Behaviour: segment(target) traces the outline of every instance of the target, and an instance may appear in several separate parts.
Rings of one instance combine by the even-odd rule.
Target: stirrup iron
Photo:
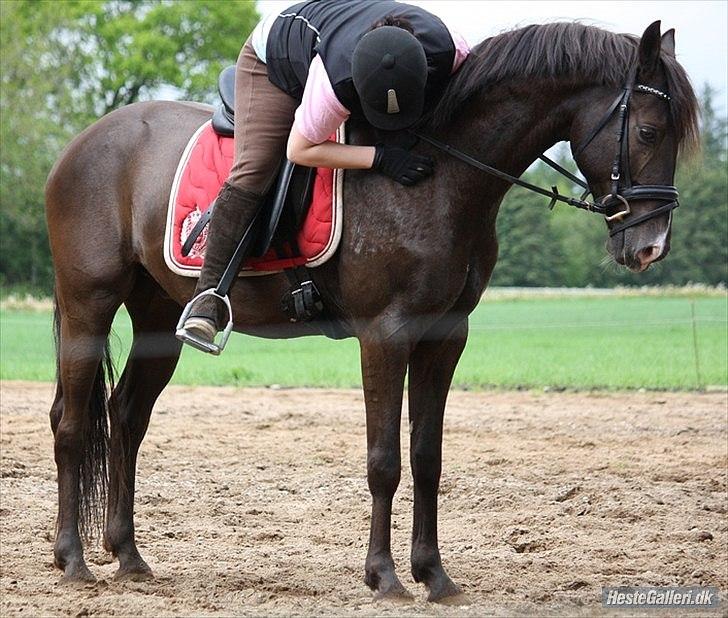
[[[228,295],[220,295],[215,287],[202,292],[197,295],[187,303],[177,324],[175,335],[181,341],[201,351],[209,353],[218,356],[223,351],[231,333],[233,328],[232,308]],[[226,307],[228,315],[228,321],[223,331],[219,343],[215,343],[214,338],[211,342],[204,340],[189,332],[184,328],[184,324],[190,316],[194,302],[205,296],[212,296],[218,299],[224,303]]]

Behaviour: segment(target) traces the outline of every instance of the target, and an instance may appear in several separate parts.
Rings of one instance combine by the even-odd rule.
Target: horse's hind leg
[[[399,483],[401,470],[400,449],[400,425],[403,391],[409,347],[406,343],[388,342],[376,338],[372,342],[360,337],[363,384],[366,409],[367,439],[367,477],[372,500],[372,510],[369,546],[365,564],[365,583],[381,597],[394,598],[411,598],[411,594],[406,590],[397,577],[391,550],[391,518],[393,498]]]
[[[181,312],[180,307],[164,296],[157,284],[145,273],[137,278],[137,283],[126,302],[133,325],[133,341],[125,369],[114,393],[111,409],[111,435],[109,496],[104,545],[119,559],[119,568],[114,578],[139,580],[151,577],[151,570],[139,553],[135,543],[134,520],[134,500],[136,465],[138,450],[146,432],[154,403],[172,376],[179,358],[181,343],[174,337],[174,327]]]
[[[113,317],[121,302],[121,298],[111,291],[87,291],[82,295],[77,295],[74,290],[58,285],[59,325],[59,385],[51,412],[51,424],[54,431],[54,448],[58,474],[58,515],[54,557],[55,565],[62,569],[66,580],[95,580],[84,561],[79,527],[90,533],[105,489],[106,473],[106,415],[104,357],[107,339]]]
[[[63,411],[63,403],[62,388],[59,381],[56,386],[56,391],[49,415],[52,431],[55,437],[57,428],[61,419]]]
[[[460,593],[460,589],[454,584],[443,569],[438,545],[437,526],[437,498],[442,462],[442,435],[445,404],[453,374],[466,342],[468,329],[466,321],[462,321],[449,333],[442,335],[434,333],[418,344],[410,357],[409,374],[409,407],[411,434],[410,438],[411,444],[410,458],[414,484],[414,513],[411,556],[412,573],[415,581],[424,583],[429,591],[428,601],[440,601]]]

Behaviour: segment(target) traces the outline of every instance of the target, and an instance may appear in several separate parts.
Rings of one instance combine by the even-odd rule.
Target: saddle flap
[[[316,177],[316,169],[308,167],[296,166],[291,181],[289,195],[286,208],[292,219],[291,226],[291,231],[297,233],[301,228],[307,216],[312,203],[313,190]]]
[[[310,208],[316,169],[297,165],[286,159],[281,168],[273,188],[268,194],[262,216],[261,226],[255,251],[256,256],[266,255],[276,237],[279,243],[295,243],[295,237]]]

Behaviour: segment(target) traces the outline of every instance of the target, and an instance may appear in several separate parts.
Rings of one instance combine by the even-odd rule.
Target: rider
[[[284,152],[292,162],[305,166],[350,169],[373,169],[404,185],[411,185],[432,174],[432,160],[394,145],[356,146],[326,141],[347,118],[365,120],[378,129],[395,132],[412,126],[442,93],[451,74],[457,70],[470,51],[464,39],[448,29],[438,17],[419,7],[388,0],[315,0],[303,2],[261,20],[243,47],[236,64],[235,95],[235,158],[229,176],[216,199],[209,230],[206,252],[190,315],[177,335],[181,340],[209,350],[221,325],[221,303],[210,295],[198,298],[199,294],[216,287],[247,226],[254,217],[274,181]]]

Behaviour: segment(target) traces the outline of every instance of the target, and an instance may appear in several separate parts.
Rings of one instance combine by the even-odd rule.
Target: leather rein
[[[501,171],[443,142],[413,130],[412,134],[435,147],[473,167],[505,181],[550,198],[549,209],[553,208],[558,201],[574,207],[603,215],[610,227],[609,234],[613,236],[629,228],[664,214],[670,214],[669,226],[672,222],[672,211],[679,206],[679,193],[674,185],[633,185],[629,168],[629,104],[634,91],[650,94],[666,101],[670,100],[669,95],[653,87],[635,83],[633,70],[628,82],[575,154],[580,154],[606,126],[616,113],[620,129],[618,136],[617,150],[611,171],[611,189],[610,193],[594,201],[585,200],[591,193],[588,184],[549,158],[542,154],[539,159],[585,190],[580,199],[560,194],[556,186],[548,190]],[[654,200],[664,202],[661,206],[641,215],[631,217],[630,200]]]

